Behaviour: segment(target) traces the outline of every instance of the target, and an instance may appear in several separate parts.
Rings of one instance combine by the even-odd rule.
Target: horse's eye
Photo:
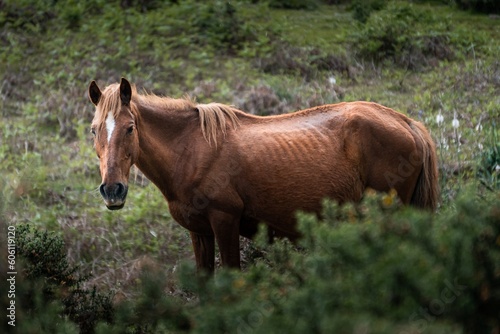
[[[96,134],[95,129],[93,128],[91,128],[91,132],[94,137]]]
[[[127,129],[127,134],[130,134],[128,135],[132,134],[133,130],[134,130],[134,126],[133,125],[131,126]]]

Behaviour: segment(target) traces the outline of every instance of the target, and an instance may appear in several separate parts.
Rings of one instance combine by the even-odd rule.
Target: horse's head
[[[128,180],[130,169],[137,159],[139,151],[139,144],[134,107],[131,103],[132,93],[132,88],[129,82],[122,78],[121,83],[110,85],[102,92],[93,80],[90,85],[88,93],[91,101],[96,107],[94,118],[91,128],[94,139],[94,146],[100,162],[100,170],[102,182],[99,188],[101,194],[108,209],[113,210],[121,209],[125,204],[128,188]]]

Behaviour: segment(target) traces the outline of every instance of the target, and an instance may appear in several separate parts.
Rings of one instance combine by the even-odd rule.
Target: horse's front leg
[[[208,272],[214,272],[215,254],[215,244],[213,235],[204,235],[190,232],[196,261],[197,269],[198,271],[202,270],[206,270]]]
[[[210,214],[210,223],[216,238],[220,253],[222,265],[227,267],[240,268],[239,234],[240,228],[240,218],[224,212],[217,211]]]

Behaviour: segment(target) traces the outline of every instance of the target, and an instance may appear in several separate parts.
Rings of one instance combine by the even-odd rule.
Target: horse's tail
[[[416,137],[420,139],[423,149],[423,166],[411,199],[410,204],[418,207],[428,209],[434,211],[437,207],[439,199],[439,190],[438,167],[436,149],[435,145],[430,135],[424,126],[419,122],[413,121],[410,126],[416,135]]]

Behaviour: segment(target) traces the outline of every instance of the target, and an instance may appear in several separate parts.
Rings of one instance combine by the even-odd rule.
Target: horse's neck
[[[175,171],[177,162],[189,144],[189,132],[192,132],[193,124],[195,124],[194,116],[185,111],[171,111],[167,112],[146,107],[138,107],[140,117],[138,125],[140,153],[136,165],[162,192],[167,198],[172,197],[173,187],[173,175]]]

